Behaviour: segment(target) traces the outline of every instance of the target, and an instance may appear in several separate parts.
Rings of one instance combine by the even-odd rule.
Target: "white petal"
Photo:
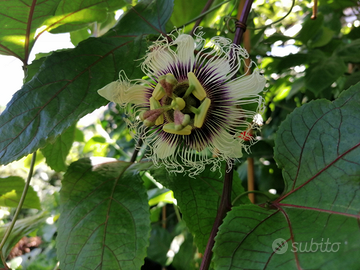
[[[230,158],[238,158],[242,157],[243,153],[242,155],[243,146],[240,141],[237,140],[225,130],[221,130],[217,135],[213,135],[212,142],[215,148],[217,148],[221,154],[225,157]]]
[[[98,90],[98,94],[102,96],[110,101],[117,103],[122,106],[124,106],[128,103],[138,105],[146,102],[146,95],[147,90],[145,86],[141,85],[132,84],[127,81],[122,81],[118,80],[120,81],[115,81],[110,83],[104,87]]]
[[[118,82],[116,81],[110,83],[109,84],[102,88],[97,91],[99,95],[100,95],[110,101],[115,102],[114,99],[114,93],[117,86],[116,86]]]
[[[194,56],[195,42],[192,36],[185,34],[180,34],[172,43],[172,45],[178,45],[176,52],[179,59],[181,63],[188,64],[190,63],[192,67],[194,62],[195,56]]]
[[[227,86],[230,90],[230,94],[233,98],[238,99],[240,99],[254,96],[263,91],[266,81],[266,79],[261,75],[260,74],[259,70],[255,70],[251,75],[242,77],[234,80],[228,83],[227,82]]]

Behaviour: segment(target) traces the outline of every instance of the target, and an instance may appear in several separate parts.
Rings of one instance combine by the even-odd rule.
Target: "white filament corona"
[[[97,91],[100,95],[111,101],[118,103],[122,107],[130,108],[127,123],[137,140],[139,136],[151,150],[150,157],[156,165],[164,164],[169,172],[186,172],[191,176],[201,173],[207,164],[212,164],[212,170],[220,168],[220,162],[242,157],[242,150],[248,151],[249,146],[256,140],[251,137],[244,138],[243,133],[258,127],[252,120],[256,114],[262,111],[263,98],[258,94],[264,90],[265,80],[256,67],[251,75],[235,77],[244,63],[244,59],[249,58],[247,51],[224,37],[213,37],[207,45],[201,35],[196,35],[196,41],[190,35],[178,33],[167,37],[161,36],[149,49],[141,65],[142,70],[151,80],[136,80],[130,81],[122,71],[118,80]],[[247,104],[257,104],[257,109],[253,111],[242,109]],[[245,145],[244,140],[249,140]]]

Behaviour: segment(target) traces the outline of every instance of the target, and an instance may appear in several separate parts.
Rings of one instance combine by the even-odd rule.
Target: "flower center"
[[[164,123],[164,119],[166,119],[168,123],[163,126],[163,130],[168,133],[183,135],[190,135],[192,130],[193,129],[202,127],[211,103],[210,99],[206,97],[206,93],[200,82],[198,80],[193,72],[189,72],[188,75],[188,80],[180,83],[176,79],[172,74],[167,74],[159,77],[159,82],[156,86],[149,101],[150,101],[150,109],[142,114],[141,118],[146,126],[161,125]]]

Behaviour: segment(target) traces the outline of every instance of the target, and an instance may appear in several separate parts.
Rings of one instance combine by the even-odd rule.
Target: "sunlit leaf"
[[[84,147],[83,152],[86,153],[92,152],[92,155],[95,156],[106,156],[106,152],[109,144],[107,143],[105,138],[100,136],[94,136],[86,142]]]
[[[84,24],[91,22],[104,20],[108,11],[119,9],[124,6],[124,2],[117,0],[107,0],[103,1],[95,0],[88,1],[76,0],[57,0],[41,1],[31,0],[29,1],[14,0],[10,1],[0,1],[0,54],[11,55],[17,57],[26,64],[31,50],[35,42],[43,32],[53,30],[57,28],[57,32],[69,31],[84,27]]]
[[[164,0],[143,1],[124,15],[117,25],[104,36],[100,38],[91,38],[81,43],[74,49],[61,52],[55,52],[44,61],[40,67],[39,72],[15,94],[5,110],[0,116],[0,164],[5,164],[18,159],[46,145],[48,141],[52,141],[74,123],[83,116],[108,102],[96,92],[108,83],[117,79],[120,70],[124,70],[129,78],[141,78],[143,74],[139,66],[139,62],[134,60],[142,57],[147,49],[147,44],[144,36],[151,33],[158,34],[164,31],[163,27],[172,12],[172,2]]]
[[[13,207],[17,207],[21,198],[23,190],[25,186],[25,180],[20,177],[14,176],[10,176],[5,178],[0,178],[0,206]],[[40,201],[38,195],[30,185],[23,204],[23,208],[30,208],[41,209]]]

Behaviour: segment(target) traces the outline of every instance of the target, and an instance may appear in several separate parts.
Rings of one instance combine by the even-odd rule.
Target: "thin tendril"
[[[249,29],[256,30],[258,30],[263,29],[278,23],[285,19],[288,15],[289,16],[292,11],[292,10],[295,5],[295,0],[292,0],[292,4],[289,10],[286,15],[285,15],[281,18],[277,20],[276,21],[262,27],[253,28],[249,27]]]
[[[2,250],[8,238],[9,237],[14,226],[19,214],[25,200],[26,195],[28,190],[33,173],[35,165],[36,157],[36,152],[34,152],[32,157],[31,162],[29,173],[26,181],[25,186],[18,205],[15,212],[13,219],[9,225],[0,244],[0,248],[1,258],[5,268],[7,268],[6,261],[3,254]]]

